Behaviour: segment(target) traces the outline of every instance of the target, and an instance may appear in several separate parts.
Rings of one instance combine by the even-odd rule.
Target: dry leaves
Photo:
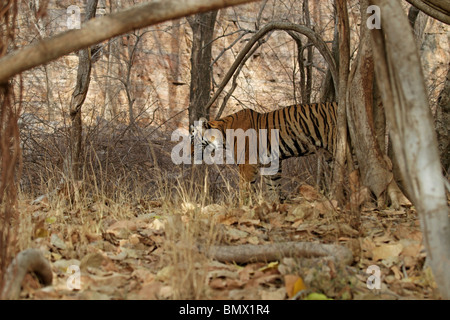
[[[348,212],[340,210],[335,201],[327,199],[312,187],[304,185],[298,189],[301,196],[286,205],[261,203],[251,207],[234,208],[217,204],[202,207],[194,203],[185,203],[175,215],[162,209],[161,203],[138,203],[139,209],[148,208],[149,213],[118,219],[107,216],[101,219],[96,215],[100,212],[110,212],[114,206],[100,202],[90,206],[86,217],[79,209],[60,217],[54,215],[45,197],[26,206],[26,212],[31,217],[32,237],[51,262],[53,271],[57,276],[52,287],[43,289],[36,287],[29,278],[21,297],[44,299],[166,299],[184,297],[185,291],[180,291],[180,286],[199,293],[194,297],[232,299],[332,299],[373,298],[375,293],[367,288],[365,271],[370,266],[379,266],[384,290],[394,296],[423,298],[433,296],[435,286],[431,273],[422,269],[425,256],[421,233],[414,212],[410,209],[379,211],[370,207],[363,209],[358,227],[348,222],[353,219]],[[198,250],[197,245],[207,246],[213,244],[240,246],[244,244],[260,245],[289,241],[304,241],[346,245],[352,250],[355,261],[350,269],[344,268],[330,260],[286,259],[277,262],[253,263],[241,266],[209,260]],[[67,287],[67,282],[73,274],[73,267],[79,267],[81,286],[76,292]]]

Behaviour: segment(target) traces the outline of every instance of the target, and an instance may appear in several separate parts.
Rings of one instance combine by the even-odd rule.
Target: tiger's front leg
[[[267,199],[271,202],[283,202],[286,198],[282,191],[281,185],[282,173],[282,167],[281,162],[278,170],[275,174],[271,175],[266,175],[264,176],[264,180],[266,185],[267,193]]]
[[[257,179],[258,169],[258,165],[244,164],[240,164],[239,167],[239,190],[240,204],[252,204],[252,195],[255,190],[254,186]]]

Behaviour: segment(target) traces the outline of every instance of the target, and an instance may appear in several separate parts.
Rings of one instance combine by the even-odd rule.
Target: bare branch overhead
[[[162,1],[154,1],[140,5],[135,6],[128,9],[86,22],[80,30],[71,30],[40,41],[16,51],[0,59],[0,84],[6,81],[11,77],[24,71],[49,62],[70,53],[90,46],[127,32],[166,21],[179,18],[193,14],[256,1],[257,0],[166,0]]]
[[[425,13],[433,18],[450,25],[450,1],[446,0],[405,0],[412,5]]]
[[[304,35],[315,45],[326,61],[329,66],[336,89],[338,84],[338,74],[335,60],[334,59],[329,48],[320,35],[310,28],[288,22],[281,22],[275,21],[269,23],[259,30],[248,42],[245,47],[241,50],[239,54],[225,76],[214,95],[207,104],[206,109],[210,108],[215,101],[222,92],[228,82],[245,57],[258,40],[260,39],[269,32],[275,30],[293,31]],[[216,116],[216,118],[220,116],[223,111],[222,107]]]

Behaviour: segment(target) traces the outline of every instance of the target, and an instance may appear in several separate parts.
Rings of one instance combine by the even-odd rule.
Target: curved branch
[[[415,7],[431,17],[440,21],[446,24],[450,25],[450,2],[447,0],[405,0]]]
[[[5,275],[3,291],[0,295],[0,299],[14,300],[19,298],[20,294],[22,281],[28,272],[35,273],[43,284],[47,286],[52,284],[52,271],[49,263],[40,250],[36,249],[28,249],[19,253],[8,268]]]
[[[235,73],[233,77],[232,86],[225,97],[224,98],[222,102],[222,104],[216,116],[216,120],[218,120],[221,116],[229,99],[232,95],[237,86],[237,79],[245,63],[263,43],[263,41],[259,41],[257,45],[253,47],[249,54],[245,57],[238,69]]]
[[[305,35],[317,48],[329,65],[335,87],[338,88],[338,76],[336,64],[330,50],[324,40],[314,31],[307,27],[287,22],[272,22],[267,24],[252,37],[237,57],[235,61],[225,76],[216,92],[205,107],[207,111],[222,92],[234,73],[248,53],[257,41],[270,31],[275,30],[294,31]]]

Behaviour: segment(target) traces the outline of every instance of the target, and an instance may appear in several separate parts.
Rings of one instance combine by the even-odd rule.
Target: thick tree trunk
[[[363,24],[361,28],[361,40],[359,46],[358,55],[349,79],[347,114],[350,134],[352,143],[357,157],[363,185],[369,188],[377,198],[378,206],[381,207],[385,205],[385,195],[389,185],[392,184],[388,190],[394,193],[389,194],[393,206],[398,209],[403,199],[393,178],[390,163],[386,163],[385,151],[381,148],[380,143],[384,138],[384,132],[379,132],[377,137],[377,132],[375,126],[374,111],[374,97],[377,104],[374,88],[376,89],[374,85],[375,80],[373,55],[371,47],[371,39],[367,27]],[[362,21],[366,21],[369,17],[367,13],[368,0],[360,0],[361,5]],[[375,108],[379,108],[378,103]],[[382,128],[382,124],[377,124]]]
[[[77,74],[77,82],[71,100],[69,109],[72,126],[70,130],[70,147],[71,151],[70,156],[70,161],[73,178],[77,180],[81,179],[82,144],[82,106],[85,100],[89,88],[91,69],[91,61],[90,48],[79,51],[79,62]],[[89,0],[86,9],[86,21],[87,21],[95,17],[95,14],[98,0]]]
[[[430,264],[438,287],[444,299],[450,299],[450,231],[450,220],[444,184],[444,178],[442,174],[432,116],[429,106],[424,78],[418,53],[408,20],[399,2],[387,0],[370,0],[370,3],[379,6],[383,15],[381,30],[372,30],[375,64],[377,81],[386,111],[394,148],[408,193],[420,216],[422,230]]]
[[[17,237],[19,217],[17,197],[17,182],[20,178],[20,161],[21,157],[19,128],[17,122],[21,111],[22,91],[22,81],[15,82],[11,81],[0,81],[0,299],[2,299],[2,291],[5,285],[5,272],[8,263],[17,248]],[[0,57],[4,56],[9,48],[14,44],[15,33],[17,29],[16,23],[16,19],[18,11],[18,2],[13,1],[8,3],[2,3],[2,10],[0,10],[0,22],[1,26],[0,39]],[[14,98],[15,92],[19,93],[19,97]]]
[[[217,14],[217,10],[206,13],[198,14],[192,17],[188,17],[188,21],[193,31],[193,37],[191,53],[191,78],[190,93],[189,116],[189,124],[193,125],[195,121],[203,117],[209,120],[209,109],[205,109],[210,97],[212,86],[212,64],[212,43]]]

